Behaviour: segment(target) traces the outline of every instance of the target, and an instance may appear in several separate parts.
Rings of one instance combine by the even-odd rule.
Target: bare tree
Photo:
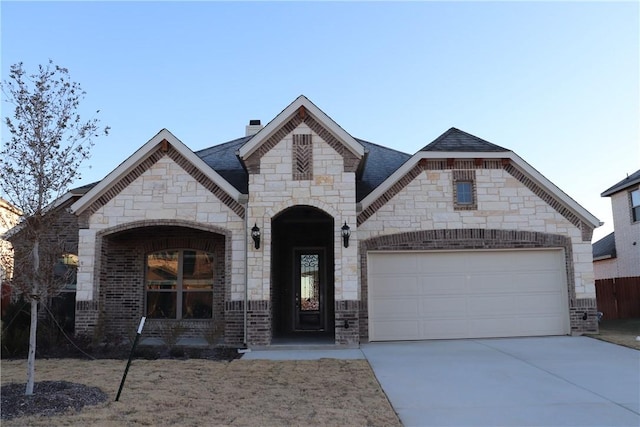
[[[109,127],[100,128],[98,118],[82,121],[79,112],[79,105],[85,94],[78,82],[71,81],[68,69],[55,65],[51,60],[45,65],[40,65],[35,73],[27,74],[21,62],[11,66],[8,80],[1,82],[4,101],[12,105],[14,115],[3,118],[10,137],[3,141],[0,150],[0,189],[2,196],[24,214],[13,239],[15,254],[13,289],[28,298],[31,304],[31,315],[26,394],[33,394],[35,370],[36,336],[38,317],[38,303],[56,294],[66,281],[64,275],[56,274],[55,265],[64,253],[64,245],[51,230],[62,212],[57,203],[75,180],[80,178],[79,165],[89,157],[94,138],[108,134]]]

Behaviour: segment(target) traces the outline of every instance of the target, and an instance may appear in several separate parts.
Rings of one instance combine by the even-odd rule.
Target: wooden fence
[[[640,277],[625,277],[623,278],[603,279],[595,281],[598,311],[603,312],[603,319],[619,319],[640,318]]]

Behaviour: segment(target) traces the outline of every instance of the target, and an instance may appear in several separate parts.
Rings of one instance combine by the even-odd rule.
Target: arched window
[[[186,250],[168,250],[155,252],[147,255],[146,262],[145,286],[146,292],[146,315],[150,318],[181,319],[212,319],[213,309],[214,257],[212,253],[201,251],[184,249]]]

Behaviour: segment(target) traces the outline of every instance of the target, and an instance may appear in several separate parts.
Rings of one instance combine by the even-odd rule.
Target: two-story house
[[[628,277],[640,277],[640,169],[604,191],[600,196],[605,197],[610,197],[612,207],[614,231],[593,244],[594,272],[596,279],[604,279]]]
[[[4,234],[18,223],[22,215],[20,210],[4,199],[0,198],[0,278],[1,300],[1,310],[3,314],[11,299],[11,289],[10,282],[13,272],[13,248],[9,241],[4,239]]]
[[[146,334],[152,335],[164,327],[179,324],[186,338],[203,337],[214,327],[222,329],[227,345],[261,346],[310,340],[353,346],[365,341],[552,335],[563,335],[597,330],[594,280],[590,238],[600,221],[513,152],[452,127],[413,156],[353,137],[304,96],[300,96],[265,126],[252,119],[245,136],[195,153],[166,129],[157,134],[70,206],[79,221],[76,309],[76,333],[90,334],[99,329],[122,334],[142,316],[147,316]]]
[[[603,312],[605,319],[628,318],[634,318],[640,316],[640,169],[601,193],[602,197],[610,197],[612,206],[614,231],[593,244],[594,270],[599,311]]]

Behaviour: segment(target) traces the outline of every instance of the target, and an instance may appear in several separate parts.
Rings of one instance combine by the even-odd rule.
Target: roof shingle
[[[504,148],[467,133],[456,128],[452,127],[429,144],[419,151],[461,152],[496,152],[511,151]]]
[[[635,172],[606,190],[600,196],[604,197],[610,196],[616,193],[624,190],[627,188],[640,183],[640,170]]]
[[[594,262],[600,259],[616,258],[615,233],[613,232],[608,235],[604,237],[596,242],[592,244],[592,250]]]

